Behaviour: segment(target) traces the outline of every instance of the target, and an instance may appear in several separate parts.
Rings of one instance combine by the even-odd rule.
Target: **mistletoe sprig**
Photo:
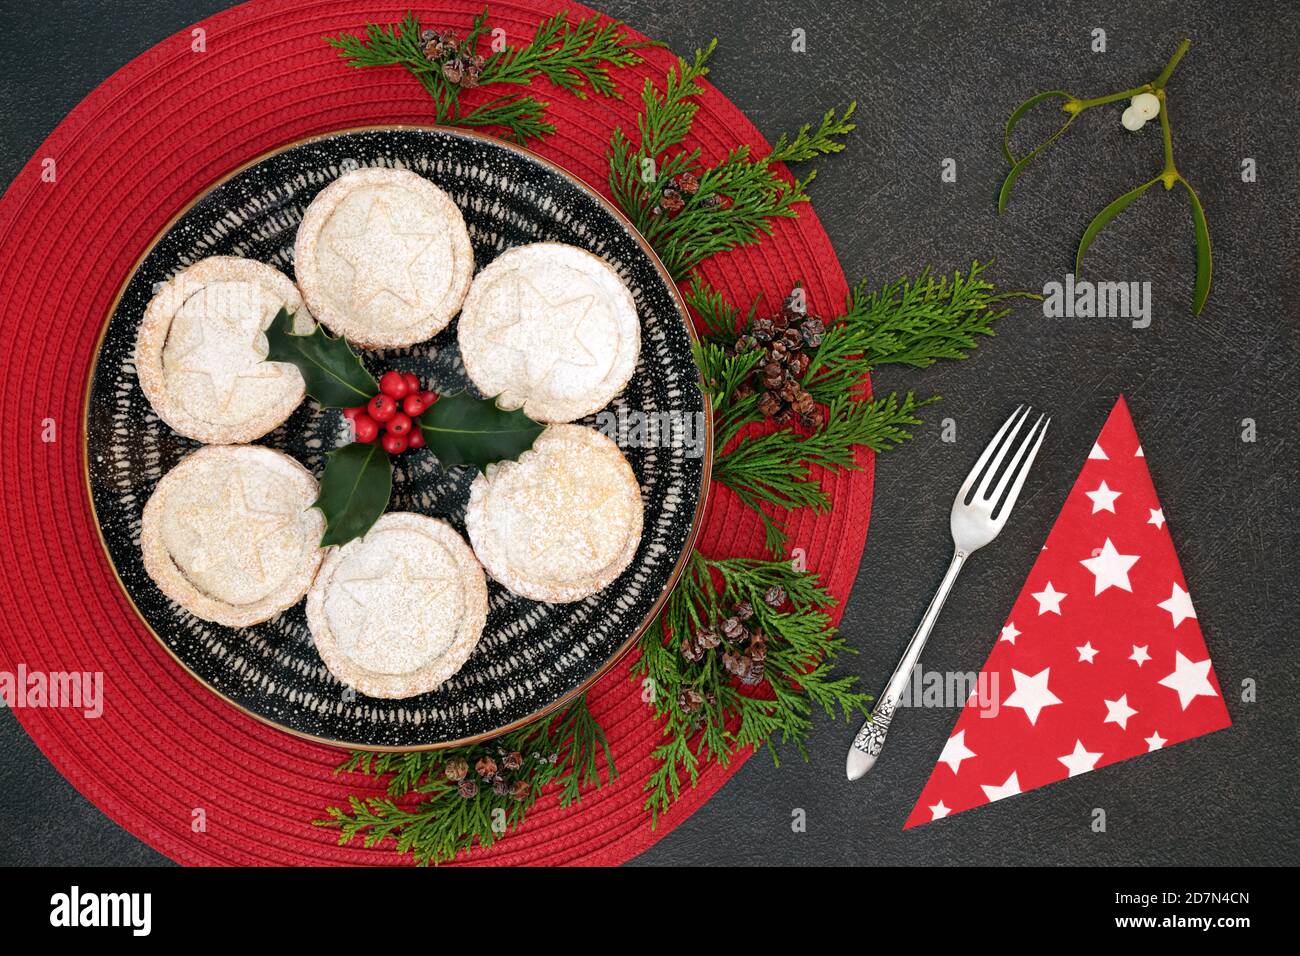
[[[1211,242],[1205,213],[1197,193],[1175,165],[1166,86],[1192,41],[1184,39],[1158,76],[1152,81],[1130,89],[1085,100],[1063,90],[1050,90],[1033,95],[1014,110],[1006,123],[1002,146],[1005,157],[1012,165],[999,192],[998,209],[1001,213],[1007,206],[1012,188],[1026,167],[1064,134],[1079,116],[1090,109],[1128,99],[1134,102],[1124,117],[1126,127],[1136,130],[1143,124],[1141,115],[1130,125],[1131,111],[1154,97],[1162,132],[1164,163],[1159,174],[1117,198],[1100,211],[1088,225],[1079,243],[1076,255],[1075,274],[1080,276],[1082,258],[1093,241],[1105,226],[1159,182],[1168,191],[1182,185],[1189,197],[1195,233],[1197,268],[1193,299],[1193,313],[1199,315],[1209,295],[1213,263]],[[1067,118],[1058,129],[1025,155],[1016,158],[1010,147],[1011,133],[1021,119],[1037,105],[1058,98]]]
[[[490,34],[487,7],[476,18],[463,39],[452,32],[425,28],[416,14],[410,13],[397,25],[368,24],[363,35],[346,33],[324,39],[353,67],[402,66],[417,79],[432,98],[435,122],[440,124],[500,129],[507,139],[522,145],[555,132],[555,126],[546,118],[548,103],[531,95],[505,94],[466,108],[461,101],[463,90],[500,85],[526,86],[539,76],[584,100],[590,93],[620,99],[610,70],[642,62],[635,50],[648,44],[630,42],[620,23],[594,15],[571,22],[563,10],[540,24],[529,43],[519,47],[495,42],[485,54],[482,41]]]
[[[604,732],[589,710],[584,694],[561,710],[489,742],[434,751],[395,753],[354,752],[335,772],[388,777],[385,796],[349,796],[348,807],[328,806],[325,818],[314,821],[317,826],[338,830],[340,846],[356,840],[371,848],[391,837],[399,854],[411,854],[420,865],[443,863],[477,847],[485,849],[521,825],[528,811],[548,787],[556,786],[561,807],[579,803],[582,793],[618,776]]]
[[[655,249],[674,279],[682,279],[700,262],[716,253],[756,243],[771,233],[775,219],[797,217],[797,206],[808,201],[807,187],[815,177],[815,169],[801,179],[783,176],[779,164],[799,162],[843,150],[843,137],[856,128],[850,120],[856,104],[851,102],[843,111],[829,110],[816,127],[807,123],[792,137],[782,135],[768,155],[754,158],[748,144],[734,148],[715,166],[703,168],[700,149],[681,150],[699,107],[695,99],[705,91],[700,83],[709,73],[708,61],[716,48],[716,38],[706,48],[697,50],[692,61],[682,59],[669,71],[663,92],[648,78],[643,89],[635,143],[620,126],[614,132],[609,153],[609,187],[616,202]]]
[[[281,308],[267,330],[268,360],[294,364],[303,376],[308,394],[326,409],[342,409],[351,426],[354,440],[329,454],[315,506],[321,510],[327,522],[320,546],[341,545],[364,535],[388,507],[393,480],[392,457],[409,449],[428,448],[446,469],[469,464],[482,470],[493,462],[516,459],[531,446],[544,427],[519,410],[505,411],[492,399],[477,399],[466,391],[439,399],[432,392],[420,392],[414,376],[391,371],[377,382],[344,338],[331,336],[318,324],[307,335],[293,332],[293,314]],[[377,422],[388,423],[381,444]]]

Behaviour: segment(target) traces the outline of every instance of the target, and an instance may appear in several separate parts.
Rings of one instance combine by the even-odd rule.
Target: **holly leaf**
[[[505,460],[514,460],[530,448],[545,427],[526,416],[521,410],[508,411],[498,407],[494,399],[476,399],[466,390],[454,395],[441,398],[430,410],[421,416],[421,428],[426,445],[446,468],[469,464],[484,470],[489,463]]]
[[[310,334],[300,335],[293,332],[293,315],[282,307],[266,331],[269,346],[267,360],[293,364],[299,369],[305,381],[308,394],[324,408],[344,408],[362,405],[378,392],[378,384],[343,338],[330,336],[318,323]]]
[[[377,444],[364,444],[354,442],[329,454],[317,499],[312,504],[325,515],[326,529],[320,543],[322,547],[344,544],[365,534],[384,512],[388,504],[392,489],[393,471],[389,455]]]

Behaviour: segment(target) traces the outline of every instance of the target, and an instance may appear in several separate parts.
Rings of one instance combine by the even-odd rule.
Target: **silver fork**
[[[954,546],[954,554],[946,573],[907,648],[872,712],[856,736],[847,756],[846,773],[850,780],[859,779],[871,769],[881,753],[895,710],[933,627],[963,565],[973,552],[991,542],[1002,529],[1024,483],[1026,476],[1043,440],[1050,419],[1041,414],[1016,448],[1014,455],[994,487],[993,482],[1004,459],[1030,415],[1031,408],[1021,405],[1007,420],[983,452],[961,488],[952,507],[950,523]]]

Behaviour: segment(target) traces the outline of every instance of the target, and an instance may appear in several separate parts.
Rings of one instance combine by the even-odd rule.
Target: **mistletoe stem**
[[[1157,89],[1163,89],[1171,77],[1183,57],[1190,47],[1191,43],[1190,39],[1184,39],[1158,77],[1152,85]]]

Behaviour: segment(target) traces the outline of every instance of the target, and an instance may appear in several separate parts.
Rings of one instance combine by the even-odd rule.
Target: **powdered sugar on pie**
[[[203,446],[181,461],[159,481],[142,514],[141,545],[145,570],[165,594],[200,618],[233,627],[243,627],[269,619],[302,599],[323,557],[318,543],[325,527],[322,514],[311,506],[319,490],[314,476],[293,458],[265,447],[245,445]]]
[[[269,347],[264,333],[282,306],[295,314],[295,330],[303,334],[312,328],[312,319],[292,282],[272,266],[236,257],[210,257],[188,266],[163,285],[149,303],[137,335],[136,368],[142,389],[160,417],[177,432],[206,443],[241,443],[259,438],[283,422],[305,397],[305,382],[292,364],[264,361]]]
[[[539,422],[569,422],[603,408],[624,388],[634,371],[640,348],[639,322],[634,299],[612,266],[596,256],[574,246],[546,242],[510,248],[475,276],[458,323],[458,338],[467,373],[484,395],[497,396],[502,408],[519,408]]]
[[[577,425],[550,425],[518,460],[494,463],[473,481],[466,516],[467,530],[476,555],[492,576],[513,593],[538,601],[561,603],[583,599],[610,584],[630,564],[642,536],[643,505],[636,476],[616,444],[598,431]]]
[[[415,173],[402,169],[368,168],[347,172],[315,196],[304,215],[295,241],[295,273],[304,297],[315,317],[335,333],[367,348],[403,347],[427,340],[450,323],[466,295],[474,269],[473,251],[462,214],[445,192]]]
[[[486,622],[487,592],[484,574],[468,545],[447,522],[413,513],[395,512],[384,514],[363,537],[330,551],[307,598],[307,618],[318,652],[331,673],[341,681],[370,697],[404,698],[434,690],[463,666],[478,642]]]

